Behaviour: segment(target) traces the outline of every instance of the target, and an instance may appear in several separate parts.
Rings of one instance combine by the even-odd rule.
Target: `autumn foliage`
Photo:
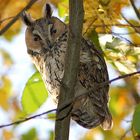
[[[140,16],[139,7],[133,7],[138,4],[138,0],[84,0],[84,6],[85,14],[84,21],[83,34],[86,38],[90,38],[98,48],[102,50],[107,63],[109,68],[113,74],[114,78],[120,75],[123,75],[137,71],[140,69],[140,28]],[[109,93],[110,97],[110,102],[109,106],[113,117],[114,125],[113,129],[110,131],[104,131],[99,127],[95,129],[88,130],[82,138],[81,136],[81,140],[90,140],[95,139],[99,134],[103,140],[134,140],[132,139],[140,140],[140,85],[139,75],[138,74],[131,77],[128,77],[112,83],[110,89]],[[29,79],[23,91],[22,97],[20,101],[15,97],[20,95],[12,90],[13,82],[8,75],[8,71],[14,64],[13,59],[9,52],[2,48],[3,44],[0,44],[0,66],[2,70],[0,70],[0,110],[4,111],[9,117],[9,123],[17,120],[20,118],[25,118],[29,114],[34,113],[45,101],[48,97],[43,84],[40,76],[38,72],[34,73]],[[29,0],[0,0],[0,31],[9,22],[28,4]],[[68,14],[68,0],[50,0],[49,2],[53,5],[54,11],[58,10],[58,14],[67,24],[69,19]],[[2,36],[1,40],[13,41],[14,37],[18,36],[20,34],[23,27],[21,20],[17,20]],[[28,11],[34,18],[38,18],[41,16],[42,10],[41,10],[46,0],[38,0]],[[11,126],[11,130],[5,127],[1,130],[1,136],[3,140],[7,140],[16,139],[15,130],[15,126]],[[36,128],[33,128],[26,133],[21,135],[20,138],[22,140],[39,140],[40,138]],[[48,132],[50,140],[53,139],[53,130]],[[36,93],[40,88],[43,89],[39,97]],[[35,100],[32,99],[33,95],[37,99],[39,104],[37,105]],[[55,118],[54,114],[51,113],[50,118]],[[28,96],[30,92],[32,96]],[[28,102],[31,102],[30,107]],[[20,108],[22,104],[23,109]]]

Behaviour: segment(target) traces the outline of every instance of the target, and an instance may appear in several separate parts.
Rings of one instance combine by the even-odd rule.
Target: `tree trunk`
[[[69,15],[70,19],[69,24],[69,30],[68,47],[66,52],[65,61],[65,67],[64,76],[62,80],[62,84],[61,86],[59,100],[57,110],[56,122],[55,127],[55,140],[68,140],[69,138],[69,134],[70,120],[71,114],[70,112],[72,107],[72,103],[67,107],[59,111],[61,107],[63,104],[73,100],[74,96],[74,88],[76,83],[78,70],[79,66],[80,50],[82,34],[83,18],[83,0],[69,0]],[[65,117],[63,119],[59,119],[63,117]]]

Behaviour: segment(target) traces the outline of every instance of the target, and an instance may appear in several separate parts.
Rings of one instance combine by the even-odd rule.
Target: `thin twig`
[[[0,24],[1,24],[6,21],[15,17],[16,16],[12,16],[10,17],[5,18],[1,20],[0,19]]]
[[[103,87],[108,84],[112,84],[111,83],[121,79],[127,78],[133,76],[137,74],[140,74],[140,71],[136,71],[138,72],[135,72],[123,75],[112,79],[108,81],[102,82],[104,83],[100,83],[96,86],[98,87],[96,88]]]
[[[90,28],[97,19],[97,18],[93,19],[92,21],[89,25],[85,32],[84,31],[83,36],[87,33]]]
[[[85,35],[90,28],[90,27],[92,27],[92,25],[93,25],[93,28],[100,28],[100,27],[112,27],[112,26],[116,26],[116,27],[131,27],[131,28],[140,28],[140,26],[139,25],[134,25],[129,22],[129,21],[127,21],[128,22],[128,24],[120,24],[118,23],[118,24],[95,24],[93,25],[94,22],[94,19],[88,27],[84,33]],[[126,18],[122,15],[123,18]],[[96,19],[95,19],[96,20]]]
[[[132,42],[128,39],[120,35],[115,33],[116,32],[111,32],[112,35],[113,33],[113,35],[118,37],[123,40],[127,42],[131,45],[135,47],[139,47],[140,45],[140,44],[136,44]]]
[[[136,6],[134,2],[134,0],[130,0],[130,2],[138,18],[140,21],[140,15],[139,11]]]
[[[138,27],[140,26],[136,26],[131,23],[124,15],[125,14],[121,13],[122,18],[129,24],[128,28],[129,26],[132,27]]]
[[[31,0],[27,5],[27,6],[22,9],[9,23],[2,29],[0,31],[0,35],[1,35],[7,31],[19,18],[23,12],[24,11],[29,9],[37,0]]]
[[[131,123],[133,121],[131,120],[122,120],[125,121],[127,123]]]
[[[121,24],[117,23],[119,24],[106,24],[96,25],[98,24],[92,25],[96,28],[101,27],[109,27],[113,26],[122,27],[133,27],[140,28],[140,26],[139,25],[135,25],[131,24],[133,25],[125,24]]]
[[[131,25],[125,24],[106,24],[102,25],[93,25],[94,26],[92,28],[96,29],[94,28],[105,27],[109,27],[113,26],[120,27],[130,27],[135,29],[136,27],[137,29],[140,28],[140,26]],[[126,33],[115,33],[113,34],[119,35],[123,35],[136,34],[136,32],[134,31]],[[84,35],[89,31],[87,30],[92,29],[90,28],[92,25],[94,23],[91,23],[83,34]],[[111,32],[97,32],[100,34],[111,34],[114,32],[109,31]]]
[[[129,24],[131,28],[133,28],[134,31],[139,34],[140,32],[140,26],[138,25],[133,25],[122,13],[121,15],[125,21]]]
[[[109,31],[111,32],[104,32],[100,31],[97,33],[102,34],[114,34],[120,36],[120,35],[124,35],[137,34],[135,31],[128,32],[120,33]]]
[[[22,119],[14,122],[2,125],[0,125],[0,128],[2,128],[10,126],[19,124],[30,120],[41,116],[44,115],[45,115],[57,110],[58,109],[53,109],[48,111],[47,111],[33,116]],[[101,89],[102,88],[106,85],[111,84],[111,83],[121,79],[133,76],[137,74],[140,74],[140,71],[136,71],[138,72],[135,72],[127,74],[114,78],[109,81],[108,81],[101,83],[98,85],[96,86],[99,87],[99,85]],[[68,102],[64,102],[61,106],[59,110],[59,112],[66,108],[68,106],[75,101],[71,100],[68,100]],[[78,95],[75,100],[79,97]],[[86,94],[88,93],[83,93]],[[61,119],[63,118],[58,118]],[[82,96],[81,94],[80,96]]]
[[[132,129],[131,127],[130,129],[126,130],[125,133],[121,136],[120,140],[123,140],[126,136]]]
[[[123,79],[126,78],[133,76],[137,74],[140,74],[140,71],[136,71],[138,72],[135,72],[123,75],[113,79],[108,82],[111,83],[117,80]]]
[[[0,125],[0,128],[2,128],[10,126],[19,124],[30,120],[41,116],[44,115],[45,115],[54,111],[56,111],[56,109],[52,109],[52,110],[47,111],[33,116],[22,119],[14,122],[2,125]]]

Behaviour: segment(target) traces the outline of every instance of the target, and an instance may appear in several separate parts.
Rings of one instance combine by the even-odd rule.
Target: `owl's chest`
[[[50,54],[45,56],[43,70],[43,79],[50,94],[53,94],[54,96],[58,96],[60,87],[60,82],[63,77],[64,71],[64,63],[66,48],[65,43],[64,45],[58,46],[57,49],[53,49],[51,53]]]

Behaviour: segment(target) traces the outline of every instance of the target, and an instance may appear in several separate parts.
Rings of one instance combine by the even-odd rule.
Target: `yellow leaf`
[[[11,81],[7,78],[9,77],[3,76],[1,79],[2,84],[0,88],[0,106],[4,108],[3,109],[7,110],[9,106],[8,102],[9,96],[10,98],[11,88]]]
[[[0,5],[0,21],[6,18],[13,17],[17,15],[29,2],[31,0],[6,0],[2,1],[0,0],[1,4]],[[39,19],[42,13],[42,8],[43,6],[46,1],[47,0],[40,0],[42,1],[38,1],[30,8],[29,12],[34,15],[32,16]],[[7,38],[5,39],[11,40],[14,35],[18,34],[21,28],[21,21],[17,21],[14,25],[10,27],[6,33],[3,35]],[[0,30],[5,27],[7,23],[11,21],[11,19],[7,19],[9,20],[6,20],[0,24]]]
[[[3,134],[4,140],[11,140],[13,137],[13,133],[11,131],[3,130]]]
[[[134,100],[132,100],[132,98],[128,95],[130,95],[129,90],[127,87],[112,87],[110,90],[111,97],[110,104],[110,108],[112,111],[113,115],[117,117],[119,116],[124,117],[127,113],[131,111],[130,105],[132,108],[133,103],[134,105]]]
[[[134,34],[129,36],[131,37],[133,43],[137,45],[140,45],[140,35],[138,34]]]
[[[112,25],[118,23],[118,19],[120,19],[120,15],[121,9],[123,6],[128,4],[128,0],[101,0],[97,1],[91,0],[84,0],[85,20],[84,18],[84,31],[82,32],[87,33],[94,28],[95,28],[97,32],[105,33],[110,31]]]
[[[0,49],[0,54],[2,57],[2,65],[10,67],[13,63],[13,61],[9,53],[6,51],[2,49]]]
[[[7,110],[9,105],[8,104],[8,96],[5,92],[1,91],[0,92],[1,92],[0,95],[0,105],[3,109]]]

